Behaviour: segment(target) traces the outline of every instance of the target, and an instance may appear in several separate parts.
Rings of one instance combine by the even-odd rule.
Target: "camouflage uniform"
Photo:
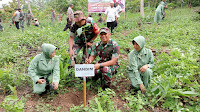
[[[4,31],[4,29],[2,25],[1,18],[0,19],[0,31]]]
[[[112,40],[111,40],[105,45],[101,42],[103,41],[98,42],[94,47],[92,52],[91,55],[96,57],[97,56],[101,57],[99,58],[101,59],[97,62],[100,63],[101,63],[109,61],[113,58],[119,58],[120,47],[119,47],[118,43]],[[104,67],[97,70],[95,70],[95,79],[99,79],[98,78],[103,76],[104,80],[104,84],[105,82],[107,83],[111,83],[111,81],[112,75],[116,73],[118,68],[119,68],[118,61],[115,65],[109,66],[104,66]]]
[[[23,32],[24,26],[24,14],[21,10],[19,19],[20,21],[20,26],[22,29]]]
[[[55,15],[56,15],[55,11],[52,10],[51,15],[51,22],[54,23],[55,19]]]
[[[26,22],[27,26],[30,26],[31,19],[31,15],[32,16],[30,12],[29,11],[26,15],[27,23]]]
[[[82,61],[81,63],[84,63],[87,56],[88,57],[89,57],[91,53],[92,48],[91,46],[87,46],[87,54],[86,52],[86,48],[85,37],[87,38],[86,42],[91,42],[91,40],[95,35],[99,33],[99,29],[96,23],[93,21],[89,19],[86,19],[86,25],[85,25],[81,27],[80,27],[74,23],[72,26],[72,28],[70,30],[70,36],[73,37],[74,37],[74,43],[72,48],[74,52],[75,56],[75,59],[77,55],[82,48],[83,48],[83,52]],[[80,34],[78,33],[81,32]],[[85,31],[85,35],[84,33]]]

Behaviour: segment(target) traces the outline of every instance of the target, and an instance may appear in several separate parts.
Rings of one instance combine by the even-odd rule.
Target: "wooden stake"
[[[84,89],[84,107],[86,107],[86,77],[83,77]]]

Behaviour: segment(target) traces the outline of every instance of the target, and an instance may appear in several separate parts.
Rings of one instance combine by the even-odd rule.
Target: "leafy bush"
[[[94,99],[89,101],[88,107],[87,105],[84,109],[83,106],[84,105],[79,106],[75,106],[71,108],[70,107],[70,112],[84,111],[85,112],[98,112],[96,111],[103,112],[110,112],[114,111],[116,112],[120,112],[119,109],[118,111],[114,105],[114,103],[112,99],[114,96],[115,98],[115,93],[114,91],[110,89],[106,89],[106,91],[100,91]]]
[[[0,107],[4,109],[6,110],[4,111],[15,112],[22,112],[24,110],[25,106],[25,98],[23,96],[19,98],[18,98],[16,89],[16,85],[15,87],[13,87],[9,85],[10,88],[13,93],[13,95],[10,95],[6,96],[3,102],[1,102]]]

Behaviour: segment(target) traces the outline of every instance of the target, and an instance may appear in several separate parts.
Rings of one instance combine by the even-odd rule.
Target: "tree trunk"
[[[181,9],[183,6],[184,2],[185,1],[181,0]]]
[[[42,8],[44,12],[44,0],[42,0]]]
[[[148,0],[148,8],[152,7],[151,6],[151,2],[150,1],[152,0]]]
[[[148,0],[148,9],[150,9],[150,1],[152,0]]]
[[[18,1],[18,8],[20,8],[20,0],[16,0]]]
[[[141,0],[140,7],[140,13],[143,18],[144,18],[145,14],[144,16],[144,0]]]
[[[192,4],[191,0],[190,0],[190,4],[189,7],[192,8]]]
[[[28,1],[28,10],[30,10],[30,14],[31,12],[33,19],[34,17],[31,10],[30,0],[26,0]]]
[[[156,0],[154,6],[156,9],[157,0]]]

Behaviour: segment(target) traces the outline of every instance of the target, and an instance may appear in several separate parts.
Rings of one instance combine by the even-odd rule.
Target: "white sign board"
[[[95,68],[94,70],[94,64],[75,64],[75,77],[85,77],[94,76],[95,75],[94,72]]]

